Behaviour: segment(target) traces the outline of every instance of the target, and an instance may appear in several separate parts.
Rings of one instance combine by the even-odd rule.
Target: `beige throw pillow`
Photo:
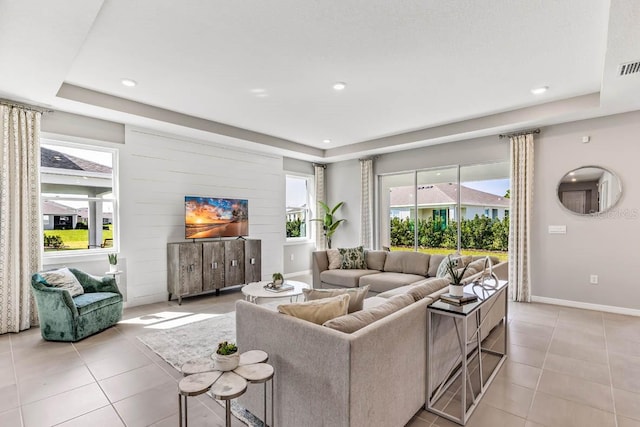
[[[305,301],[311,301],[333,297],[344,294],[349,294],[349,300],[348,313],[352,313],[363,309],[364,300],[368,293],[369,285],[360,288],[338,289],[302,289],[305,296]]]
[[[338,317],[323,323],[323,326],[343,332],[348,333],[352,333],[405,307],[413,303],[414,299],[412,296],[405,294],[403,295],[398,295],[388,299],[387,302],[368,309]]]
[[[334,297],[299,303],[283,304],[278,306],[278,312],[321,325],[327,321],[340,316],[347,314],[349,302],[349,294],[342,294]]]
[[[67,290],[72,297],[79,295],[84,294],[84,290],[82,286],[75,276],[67,267],[60,268],[60,269],[42,272],[40,274],[49,286],[55,287]]]
[[[329,249],[325,252],[327,253],[327,257],[329,262],[328,269],[332,270],[335,269],[340,269],[342,264],[342,257],[338,249]]]

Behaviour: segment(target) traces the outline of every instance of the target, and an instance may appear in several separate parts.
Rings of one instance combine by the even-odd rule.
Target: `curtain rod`
[[[35,106],[27,104],[18,103],[11,101],[3,99],[0,99],[0,105],[5,105],[5,106],[21,108],[26,110],[39,112],[42,113],[52,113],[55,111],[47,109],[43,107]]]
[[[507,134],[500,134],[499,137],[500,139],[504,138],[509,137],[519,136],[529,134],[539,134],[541,129],[537,128],[536,129],[526,130],[516,132]]]

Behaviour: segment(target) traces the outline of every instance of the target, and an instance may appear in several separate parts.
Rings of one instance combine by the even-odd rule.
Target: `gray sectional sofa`
[[[346,288],[361,287],[369,285],[369,294],[373,295],[403,286],[424,283],[435,278],[439,267],[445,255],[436,254],[432,255],[418,252],[400,251],[365,251],[365,257],[367,269],[353,269],[329,268],[329,259],[326,251],[315,251],[312,255],[313,288]],[[492,257],[493,267],[499,271],[506,269],[506,263],[501,264],[498,258]],[[471,261],[484,259],[484,256],[471,257]],[[468,276],[476,273],[469,271]]]
[[[269,353],[269,363],[275,367],[275,424],[284,427],[326,427],[404,426],[424,405],[426,397],[427,306],[447,290],[447,280],[430,277],[431,265],[419,271],[427,274],[416,274],[417,259],[427,260],[412,253],[402,254],[401,262],[391,253],[391,263],[387,266],[388,253],[384,255],[384,264],[368,263],[383,268],[355,271],[343,270],[342,275],[327,269],[326,255],[315,253],[314,284],[337,288],[371,285],[376,295],[365,299],[363,311],[345,315],[375,319],[364,327],[349,333],[316,324],[277,312],[267,307],[240,301],[236,303],[237,342],[240,350],[261,349]],[[263,387],[250,387],[239,400],[241,404],[255,414],[262,414]],[[503,318],[504,303],[494,304],[491,312],[481,314],[488,326],[483,331],[483,337]],[[447,341],[441,348],[451,348],[456,339],[453,324],[435,324],[438,340]],[[451,354],[441,353],[437,371],[440,375],[450,367],[453,359]],[[401,308],[380,317],[380,311],[401,300]],[[494,270],[500,279],[506,280],[506,263],[502,263]],[[368,257],[381,257],[378,251],[370,251]],[[443,379],[433,377],[430,381],[435,384]],[[439,259],[427,256],[432,263]],[[472,280],[481,273],[466,278]]]

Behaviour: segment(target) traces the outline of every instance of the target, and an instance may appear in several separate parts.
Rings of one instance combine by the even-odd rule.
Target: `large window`
[[[309,208],[310,204],[311,178],[307,176],[291,175],[286,175],[286,233],[287,241],[309,240],[311,231],[309,224],[310,218],[310,212]]]
[[[44,236],[44,255],[49,255],[72,251],[107,251],[117,247],[117,207],[115,161],[116,151],[99,147],[42,140],[41,145],[41,205]]]
[[[505,162],[458,167],[454,166],[379,176],[380,225],[379,230],[379,246],[389,246],[394,250],[416,250],[431,253],[448,253],[456,249],[465,254],[479,255],[489,253],[505,259],[507,254],[509,219],[509,164]]]

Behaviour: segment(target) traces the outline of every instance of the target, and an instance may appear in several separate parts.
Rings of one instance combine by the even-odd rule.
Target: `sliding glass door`
[[[490,253],[506,259],[509,221],[509,162],[464,166],[453,166],[379,176],[379,222],[378,233],[380,246],[398,250],[415,250],[431,253],[449,253],[453,250],[458,250],[465,254],[479,254]]]

